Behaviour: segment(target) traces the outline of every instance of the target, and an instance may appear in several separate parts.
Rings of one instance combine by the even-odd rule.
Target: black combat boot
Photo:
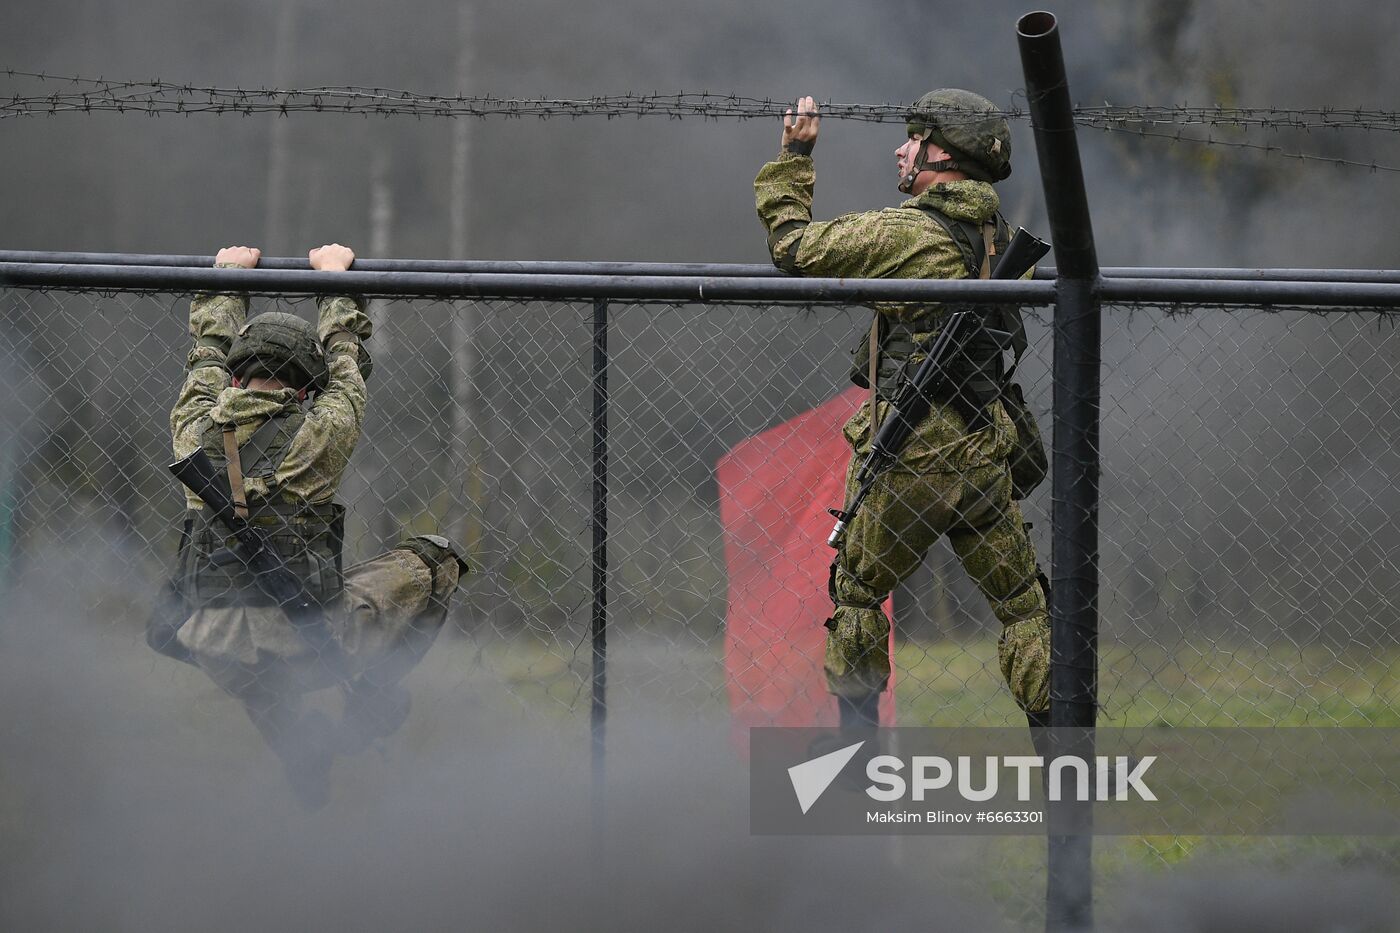
[[[355,680],[342,689],[344,703],[342,744],[339,750],[342,754],[353,754],[394,733],[406,720],[411,708],[411,694],[399,683],[377,684],[363,677]]]
[[[855,698],[837,696],[840,728],[843,738],[863,739],[872,737],[879,725],[879,693],[871,693]]]
[[[329,775],[335,756],[334,730],[329,719],[321,711],[313,710],[301,716],[281,738],[274,750],[281,760],[288,783],[299,805],[307,812],[314,812],[324,807],[329,799]]]
[[[839,786],[852,793],[862,792],[866,786],[866,767],[869,760],[879,753],[879,693],[871,693],[858,697],[837,696],[839,719],[839,729],[837,735],[827,737],[824,741],[826,746],[819,751],[823,754],[859,742],[865,743],[856,754],[850,765],[843,769],[838,782]]]
[[[1042,790],[1047,802],[1049,798],[1049,768],[1054,752],[1051,734],[1049,730],[1050,722],[1050,712],[1047,710],[1039,712],[1026,712],[1032,742],[1035,753],[1043,762],[1041,773]]]

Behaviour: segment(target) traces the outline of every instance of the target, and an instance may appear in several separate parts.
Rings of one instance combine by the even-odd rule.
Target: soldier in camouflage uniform
[[[182,609],[165,627],[154,623],[147,636],[156,649],[196,664],[227,692],[242,701],[253,723],[281,760],[300,801],[313,808],[325,802],[333,756],[359,748],[394,730],[408,714],[409,697],[399,680],[420,660],[445,622],[448,603],[466,566],[455,546],[436,534],[411,537],[389,552],[341,572],[343,507],[333,501],[361,431],[370,358],[361,343],[371,335],[371,323],[355,297],[321,297],[317,326],[284,312],[268,312],[246,322],[247,296],[203,293],[192,300],[189,327],[196,344],[188,356],[188,372],[171,415],[174,454],[180,459],[201,447],[228,473],[235,498],[324,609],[337,663],[328,663],[279,608],[264,597],[230,544],[227,532],[190,493],[173,590]],[[301,695],[333,684],[341,687],[345,718],[335,726],[320,712],[302,712]],[[347,270],[355,257],[347,247],[332,244],[310,252],[313,270]],[[217,254],[216,268],[252,268],[258,263],[258,250],[232,246]]]
[[[930,546],[944,534],[1003,626],[998,645],[1001,671],[1032,726],[1048,725],[1049,630],[1047,596],[1010,478],[1008,459],[1015,443],[1015,429],[995,391],[980,394],[950,379],[927,417],[915,430],[893,469],[881,476],[850,527],[833,566],[825,668],[829,688],[837,697],[843,726],[864,730],[878,721],[878,697],[889,681],[889,622],[880,606],[889,593],[918,567]],[[912,196],[896,208],[848,214],[823,223],[810,219],[815,177],[811,152],[820,128],[815,101],[807,96],[785,117],[780,156],[763,167],[755,181],[756,205],[775,265],[789,273],[824,277],[957,279],[973,275],[995,241],[1006,239],[993,183],[1010,175],[1009,128],[988,100],[966,91],[940,90],[923,96],[908,117],[908,140],[895,151],[901,191]],[[881,304],[871,338],[863,337],[851,377],[868,388],[870,345],[876,347],[876,390],[843,428],[854,455],[848,474],[848,497],[855,492],[852,480],[902,380],[911,374],[949,312],[948,307]],[[1000,377],[1000,351],[982,362],[983,376]]]

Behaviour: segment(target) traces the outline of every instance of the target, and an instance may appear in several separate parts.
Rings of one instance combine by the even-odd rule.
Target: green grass
[[[1290,645],[1234,645],[1202,639],[1180,644],[1171,649],[1103,643],[1100,652],[1100,725],[1122,727],[1400,726],[1400,649],[1343,652]],[[1361,866],[1400,877],[1400,837],[1160,835],[1105,837],[1095,839],[1095,897],[1109,915],[1116,894],[1147,876],[1185,865],[1253,867],[1267,871],[1295,869],[1302,865]],[[1001,680],[994,638],[960,641],[902,641],[895,648],[898,724],[945,726],[1021,726],[1025,721]],[[967,883],[991,894],[1013,928],[1038,929],[1043,920],[1044,842],[1034,837],[989,839],[969,862]],[[1187,806],[1221,808],[1205,789],[1173,788]],[[1242,826],[1241,814],[1221,809],[1218,826]]]
[[[1237,646],[1203,641],[1183,643],[1170,652],[1152,646],[1102,645],[1100,663],[1101,725],[1128,727],[1154,726],[1193,727],[1246,726],[1400,726],[1400,647],[1380,653],[1357,652],[1342,654],[1323,648],[1298,648],[1289,644]],[[903,642],[896,645],[895,660],[899,721],[906,725],[981,726],[1020,725],[1024,720],[1000,679],[995,641],[988,638],[963,641]]]

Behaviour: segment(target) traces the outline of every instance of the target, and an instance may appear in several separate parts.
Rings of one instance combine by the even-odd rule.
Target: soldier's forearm
[[[318,393],[305,421],[293,439],[290,452],[274,476],[276,483],[286,486],[305,481],[304,477],[313,473],[321,477],[320,483],[329,483],[332,491],[349,460],[359,438],[366,404],[366,388],[355,362],[345,355],[338,354],[329,361],[330,381],[326,391]]]
[[[188,364],[192,369],[202,365],[222,366],[235,336],[246,320],[248,299],[243,295],[199,293],[191,302],[189,322],[189,333],[196,343],[189,355]]]
[[[185,456],[200,444],[200,421],[215,404],[219,395],[230,384],[230,377],[222,366],[201,366],[193,369],[187,374],[178,399],[171,413],[170,423],[173,449],[177,457]]]
[[[325,296],[318,300],[318,335],[323,342],[329,337],[342,333],[348,334],[362,341],[368,339],[372,333],[372,322],[365,312],[363,300],[353,296]]]
[[[793,220],[810,220],[815,180],[814,163],[810,157],[784,152],[778,159],[763,166],[754,182],[756,210],[766,229],[770,232],[782,223]]]
[[[785,152],[777,160],[764,166],[755,181],[756,210],[768,233],[767,244],[774,265],[790,273],[797,273],[796,256],[804,230],[810,222],[814,185],[814,167],[810,156]]]

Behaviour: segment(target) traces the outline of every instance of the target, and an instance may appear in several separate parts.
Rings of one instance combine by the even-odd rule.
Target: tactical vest
[[[989,328],[1012,334],[1012,339],[1025,340],[1019,312],[1015,307],[946,304],[924,309],[911,317],[899,319],[878,312],[878,365],[876,375],[878,397],[888,402],[894,398],[948,318],[957,311],[971,310],[982,315]],[[978,334],[965,353],[948,368],[947,377],[936,390],[935,400],[953,406],[975,432],[986,426],[986,406],[999,396],[1004,379],[1003,345],[984,329]],[[920,204],[918,208],[946,232],[963,256],[970,277],[977,278],[981,273],[985,246],[980,225],[953,218],[930,206]],[[866,334],[854,350],[851,380],[857,385],[869,389],[870,342]],[[995,218],[993,269],[1010,241],[1010,227],[998,212]]]
[[[271,547],[302,580],[309,594],[324,605],[336,598],[343,588],[342,557],[344,507],[338,504],[316,504],[285,500],[271,484],[269,498],[250,497],[248,504],[248,522],[262,529]],[[236,540],[209,509],[187,511],[181,542],[177,578],[188,609],[229,606],[265,606],[274,604],[260,589],[235,547]],[[269,482],[290,451],[292,440],[306,418],[300,410],[271,416],[238,448],[243,477],[261,477]],[[226,469],[222,428],[210,421],[201,434],[201,445],[214,463]]]

